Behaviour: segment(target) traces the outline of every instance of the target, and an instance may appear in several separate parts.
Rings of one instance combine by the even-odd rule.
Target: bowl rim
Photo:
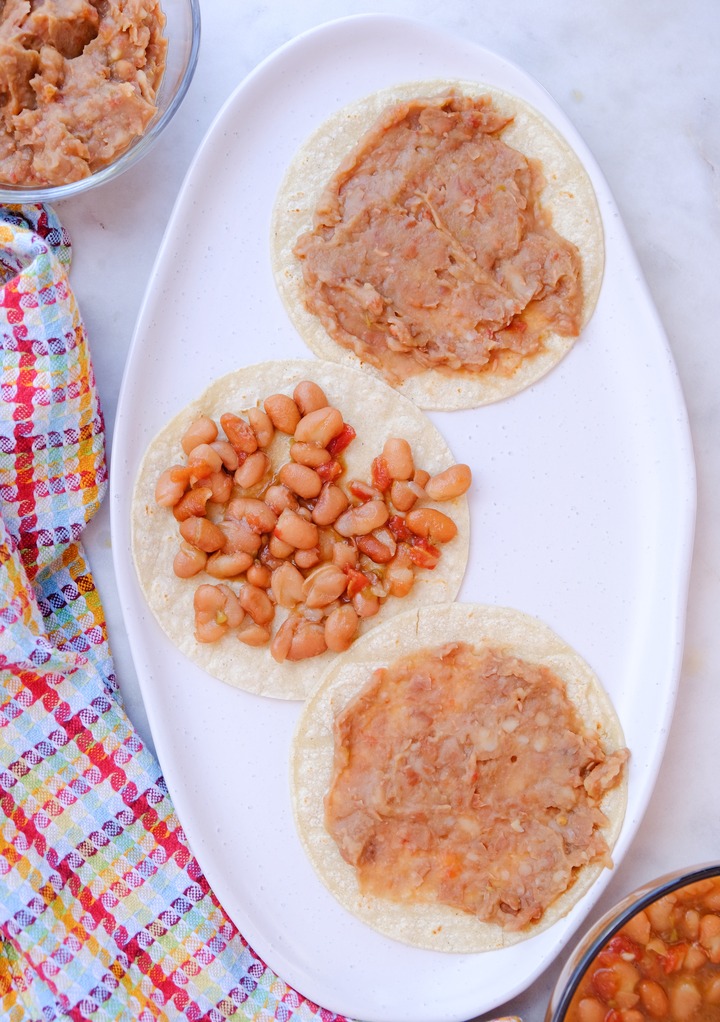
[[[40,187],[16,186],[0,182],[0,205],[19,205],[25,203],[48,203],[67,198],[89,190],[117,177],[136,164],[153,146],[179,108],[189,88],[197,66],[201,39],[201,25],[200,0],[187,0],[190,8],[192,30],[189,56],[178,87],[170,102],[158,119],[153,121],[146,132],[127,148],[113,162],[88,176],[66,184]]]
[[[563,1022],[573,997],[590,966],[599,952],[632,917],[652,903],[667,894],[701,880],[720,876],[720,862],[707,862],[693,867],[685,868],[661,875],[636,889],[611,908],[581,937],[566,963],[556,983],[548,1008],[546,1022]],[[575,953],[584,948],[577,961],[573,964]]]

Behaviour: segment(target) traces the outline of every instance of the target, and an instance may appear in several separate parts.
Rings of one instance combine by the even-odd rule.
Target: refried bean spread
[[[166,19],[157,0],[0,0],[0,180],[10,184],[52,186],[82,179],[111,162],[136,137],[143,134],[155,112],[155,97],[165,66],[166,42],[162,34]]]
[[[406,657],[374,673],[370,682],[336,718],[333,781],[325,800],[325,822],[344,859],[356,868],[362,893],[400,901],[440,902],[514,931],[539,920],[549,905],[572,884],[574,871],[589,863],[611,864],[608,846],[600,828],[608,821],[598,806],[604,794],[619,783],[628,754],[625,748],[605,755],[598,735],[588,732],[559,678],[548,667],[533,665],[503,652],[455,642]]]
[[[381,369],[396,383],[428,368],[477,372],[489,369],[511,372],[523,358],[540,350],[547,333],[577,337],[582,321],[581,261],[576,247],[558,234],[538,201],[544,183],[540,166],[503,142],[500,135],[512,118],[497,112],[490,98],[450,95],[397,103],[387,111],[340,166],[328,184],[314,216],[313,229],[300,236],[294,250],[302,265],[305,304],[337,342]]]

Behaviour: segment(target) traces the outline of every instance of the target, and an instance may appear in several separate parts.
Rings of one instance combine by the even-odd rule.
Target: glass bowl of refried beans
[[[0,203],[45,202],[69,197],[112,179],[136,163],[150,149],[174,115],[185,96],[196,67],[200,38],[199,0],[0,0]]]
[[[720,1022],[720,863],[706,863],[664,875],[633,892],[601,918],[578,944],[561,971],[544,1022]]]

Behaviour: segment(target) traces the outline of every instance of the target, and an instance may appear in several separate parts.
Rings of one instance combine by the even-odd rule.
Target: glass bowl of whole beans
[[[701,865],[667,874],[639,888],[614,907],[585,935],[567,961],[558,980],[547,1011],[545,1022],[720,1022],[720,863]]]

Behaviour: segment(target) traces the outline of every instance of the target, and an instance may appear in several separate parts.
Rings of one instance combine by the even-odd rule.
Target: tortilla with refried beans
[[[142,460],[132,500],[132,550],[138,577],[149,606],[168,637],[190,659],[216,678],[250,692],[285,699],[303,699],[334,654],[332,649],[295,661],[290,645],[278,653],[277,633],[290,620],[306,615],[313,640],[321,633],[324,616],[335,607],[357,607],[359,635],[400,611],[456,598],[465,571],[469,547],[469,515],[466,495],[440,496],[425,477],[437,477],[456,464],[445,439],[422,411],[383,382],[337,364],[310,359],[268,362],[242,368],[221,378],[173,418],[151,442]],[[225,478],[233,490],[224,508],[207,495],[206,480],[188,484],[182,499],[192,501],[198,492],[205,495],[207,511],[179,522],[178,506],[159,506],[155,497],[159,478],[169,471],[184,478],[186,470],[182,439],[189,427],[203,415],[218,423],[226,412],[243,419],[242,430],[246,430],[249,409],[261,409],[268,395],[291,395],[300,381],[313,381],[344,418],[342,453],[333,456],[316,446],[326,460],[322,468],[342,470],[333,483],[347,492],[349,507],[387,507],[386,524],[365,536],[343,529],[339,518],[326,530],[318,525],[318,543],[333,542],[342,547],[342,571],[334,570],[334,579],[347,575],[347,589],[328,605],[328,597],[310,600],[307,587],[313,583],[312,551],[279,547],[286,569],[299,581],[292,563],[303,563],[301,583],[306,587],[296,601],[276,602],[277,587],[258,593],[262,585],[249,585],[246,571],[230,578],[210,575],[211,552],[206,567],[190,577],[177,577],[172,566],[181,547],[188,556],[199,555],[192,541],[183,542],[179,529],[200,523],[247,532],[247,501],[266,515],[269,488],[279,482],[277,471],[290,462],[291,437],[277,430],[262,455],[268,462],[260,480],[248,490]],[[413,479],[399,485],[401,490],[413,489],[420,495],[414,509],[424,508],[451,529],[435,543],[433,535],[421,536],[412,520],[393,505],[394,483],[377,477],[384,462],[381,456],[388,438],[400,438],[408,443],[421,479],[438,498],[433,501]],[[244,620],[216,639],[199,641],[195,602],[200,586],[213,597],[226,585],[238,599],[251,595],[260,608],[259,614],[246,602]],[[260,539],[260,526],[252,568],[273,570],[280,559],[267,556],[273,528]],[[297,499],[292,523],[306,529],[316,514],[316,498]],[[391,573],[401,554],[407,556],[399,578]],[[229,606],[223,605],[216,619],[228,625]],[[255,644],[264,630],[270,634],[270,640]],[[346,427],[352,427],[356,435],[347,442]],[[324,568],[329,555],[325,552],[317,569]],[[384,544],[393,557],[382,559]],[[278,508],[276,532],[283,516]]]
[[[277,287],[295,327],[314,354],[380,375],[421,407],[447,410],[480,406],[512,395],[540,379],[570,350],[597,303],[604,265],[603,229],[592,183],[577,155],[543,116],[519,98],[475,82],[413,82],[380,91],[337,111],[299,149],[281,185],[273,214],[272,254]]]
[[[331,665],[304,706],[292,745],[291,778],[296,823],[305,850],[323,882],[346,909],[382,934],[420,948],[465,953],[496,949],[529,938],[565,916],[607,866],[625,815],[628,759],[619,718],[596,675],[579,654],[542,622],[514,609],[456,603],[404,613],[364,637]]]

